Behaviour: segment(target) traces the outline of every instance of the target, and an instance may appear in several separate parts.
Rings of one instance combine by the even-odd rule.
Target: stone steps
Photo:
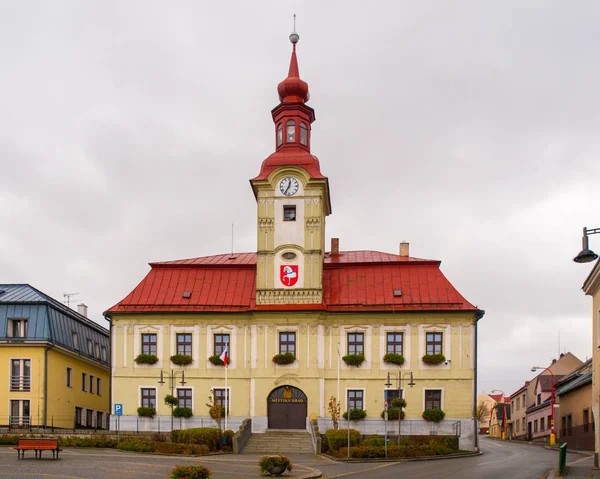
[[[250,437],[242,452],[245,454],[307,454],[314,454],[312,439],[309,433],[305,431],[287,430],[284,431],[280,430],[271,431],[269,430],[264,433],[253,433]]]

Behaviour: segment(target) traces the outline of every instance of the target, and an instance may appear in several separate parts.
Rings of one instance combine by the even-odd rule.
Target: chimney
[[[88,307],[83,303],[79,304],[78,303],[77,309],[78,313],[83,316],[87,317],[88,315]]]
[[[409,242],[403,241],[400,244],[399,252],[399,256],[402,257],[409,257]]]
[[[339,255],[339,238],[331,238],[331,255]]]

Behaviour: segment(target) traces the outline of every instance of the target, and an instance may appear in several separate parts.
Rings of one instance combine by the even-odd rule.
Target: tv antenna
[[[67,305],[70,309],[71,296],[72,297],[80,294],[78,293],[63,293],[63,299],[64,297],[63,303]]]

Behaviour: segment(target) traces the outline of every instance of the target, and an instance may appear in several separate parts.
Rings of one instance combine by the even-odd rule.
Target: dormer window
[[[291,142],[295,142],[295,122],[291,120],[287,122],[286,131],[286,142],[290,143]]]
[[[304,145],[307,145],[307,128],[306,124],[301,122],[300,125],[300,143]]]
[[[277,146],[281,146],[283,141],[283,127],[281,123],[278,125],[277,132]]]

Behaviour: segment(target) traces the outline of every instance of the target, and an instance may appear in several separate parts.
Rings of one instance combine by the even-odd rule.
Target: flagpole
[[[228,414],[229,402],[228,381],[228,371],[229,355],[228,348],[229,344],[227,343],[226,347],[227,353],[226,359],[227,359],[225,366],[225,395],[226,399],[225,412],[225,430],[228,430]]]

